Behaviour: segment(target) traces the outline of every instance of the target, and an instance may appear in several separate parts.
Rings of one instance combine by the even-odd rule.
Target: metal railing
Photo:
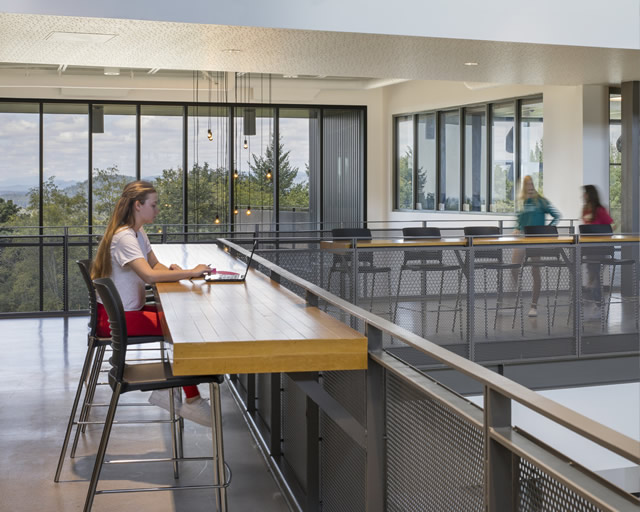
[[[254,255],[254,265],[273,280],[305,298],[309,307],[318,307],[367,334],[369,342],[369,369],[365,371],[233,376],[233,390],[270,466],[300,511],[360,510],[371,512],[386,510],[501,510],[638,510],[639,501],[512,424],[512,409],[514,402],[636,464],[640,464],[640,443],[580,414],[339,297],[260,256]],[[479,383],[483,387],[484,409],[480,408],[396,357],[384,348],[383,337],[393,338]],[[235,254],[248,256],[248,251],[232,241],[219,240]]]

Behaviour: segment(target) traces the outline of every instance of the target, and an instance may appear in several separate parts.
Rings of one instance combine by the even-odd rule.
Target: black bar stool
[[[391,293],[390,276],[391,268],[387,266],[375,266],[374,261],[374,253],[370,251],[364,251],[358,254],[357,272],[365,276],[364,287],[364,292],[366,297],[367,283],[367,276],[372,275],[371,289],[370,312],[373,308],[373,301],[375,290],[376,275],[384,273],[387,277],[387,284],[389,300],[389,317],[391,320]],[[352,252],[346,252],[343,254],[334,254],[331,268],[329,270],[327,288],[330,289],[332,275],[337,272],[340,276],[341,282],[343,282],[346,275],[353,289],[352,276]],[[341,239],[368,240],[372,240],[372,235],[370,230],[366,228],[335,228],[331,230],[333,240]],[[359,290],[355,290],[356,297]]]
[[[89,418],[91,408],[100,404],[94,404],[93,401],[106,349],[110,346],[111,338],[97,336],[97,307],[96,292],[90,277],[91,260],[78,260],[76,262],[86,285],[88,294],[90,319],[88,324],[89,330],[87,337],[87,350],[70,414],[63,444],[59,458],[54,481],[58,482],[61,474],[73,427],[77,427],[71,451],[71,458],[75,457],[80,433],[85,431]],[[134,345],[161,343],[165,340],[162,336],[137,336],[129,338],[129,344]],[[76,415],[85,382],[86,388],[79,418],[76,421]],[[182,432],[181,428],[178,432],[180,448],[182,444],[181,436]],[[147,403],[127,404],[128,405],[151,406]],[[151,358],[146,361],[159,361],[159,358]],[[161,345],[161,360],[163,357],[163,350]],[[139,423],[134,420],[125,423]],[[161,422],[171,421],[169,420],[157,420]],[[102,421],[90,422],[100,424]]]
[[[454,333],[458,313],[460,313],[460,336],[462,340],[462,316],[460,304],[460,299],[462,275],[462,268],[460,264],[443,264],[443,251],[439,249],[409,250],[404,251],[403,263],[400,268],[393,321],[396,321],[400,293],[403,273],[407,271],[419,272],[426,277],[429,272],[440,272],[440,282],[435,332],[438,333],[442,303],[445,272],[457,272],[457,280],[458,284],[455,305],[453,309],[454,315],[452,327]],[[441,238],[440,228],[430,227],[407,227],[402,230],[404,239],[418,239]]]
[[[217,511],[227,512],[226,490],[231,480],[231,473],[224,461],[220,392],[219,386],[225,380],[222,375],[173,376],[170,362],[165,360],[155,363],[125,364],[128,341],[124,311],[120,297],[110,278],[95,279],[94,284],[108,314],[111,330],[111,346],[114,354],[110,360],[112,366],[108,376],[109,384],[112,389],[112,395],[85,503],[84,512],[90,512],[95,495],[106,493],[215,488]],[[130,391],[148,391],[168,389],[173,393],[173,388],[199,384],[208,382],[210,386],[213,453],[212,457],[179,457],[177,453],[177,441],[172,428],[172,457],[164,459],[153,459],[156,461],[173,463],[174,477],[179,478],[178,461],[185,460],[212,460],[214,473],[213,485],[181,486],[169,486],[149,488],[116,489],[105,491],[96,491],[109,440],[113,422],[120,396]],[[139,462],[140,459],[130,460],[109,461],[113,463]],[[171,416],[176,417],[172,399],[170,402]]]

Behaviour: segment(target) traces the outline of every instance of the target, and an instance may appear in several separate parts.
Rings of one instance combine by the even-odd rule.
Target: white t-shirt
[[[148,261],[148,255],[151,250],[151,246],[148,237],[142,228],[137,232],[130,228],[124,228],[114,234],[110,247],[112,271],[111,277],[120,295],[125,311],[141,310],[145,303],[145,283],[130,266],[124,266],[128,263],[141,257]]]

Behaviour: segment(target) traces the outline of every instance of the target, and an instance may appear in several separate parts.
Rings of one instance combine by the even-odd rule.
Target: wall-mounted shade
[[[94,105],[92,108],[92,133],[104,133],[104,105]]]
[[[243,135],[247,136],[251,136],[256,134],[256,110],[253,108],[245,108],[243,116]]]

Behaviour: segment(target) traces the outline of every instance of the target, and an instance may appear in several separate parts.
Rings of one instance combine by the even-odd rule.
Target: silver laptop
[[[205,282],[213,282],[238,283],[245,282],[247,274],[252,262],[253,256],[257,246],[257,240],[254,242],[252,251],[247,262],[247,265],[244,274],[224,274],[218,273],[205,275],[204,278]]]

